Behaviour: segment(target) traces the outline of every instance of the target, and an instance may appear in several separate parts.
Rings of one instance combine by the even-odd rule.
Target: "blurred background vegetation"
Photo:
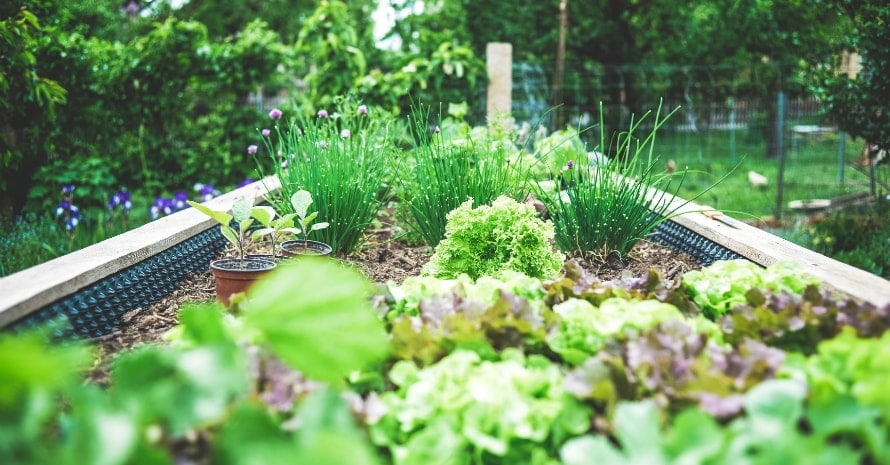
[[[11,0],[0,7],[0,276],[147,222],[154,198],[192,190],[194,183],[211,184],[224,191],[253,175],[255,164],[245,148],[256,139],[257,125],[274,105],[310,115],[347,93],[403,121],[413,101],[466,105],[465,120],[474,125],[485,124],[486,47],[489,42],[508,42],[513,48],[513,119],[530,133],[537,127],[550,132],[570,126],[583,129],[598,121],[601,102],[606,128],[626,128],[629,118],[659,106],[682,107],[660,133],[656,146],[661,158],[706,174],[690,179],[691,191],[734,169],[733,174],[700,201],[729,210],[825,253],[838,253],[824,245],[843,243],[838,236],[855,236],[848,226],[819,230],[810,217],[795,217],[786,201],[886,192],[886,175],[873,176],[859,158],[865,140],[886,145],[890,139],[890,31],[890,7],[877,0],[752,1],[698,0],[678,4],[672,0],[568,0],[483,2],[467,0],[91,0]],[[64,184],[76,184],[74,200],[82,210],[82,226],[76,236],[69,235],[55,213]],[[875,220],[827,222],[886,232],[886,209],[868,208],[862,214]],[[132,193],[134,207],[126,219],[107,210],[108,197],[123,188]],[[777,202],[778,159],[785,154],[784,202]],[[756,171],[770,180],[766,187],[752,188],[747,171]],[[802,125],[834,128],[815,135],[793,129]],[[854,51],[863,59],[861,72],[849,57]],[[879,273],[890,265],[859,265]],[[874,254],[843,251],[849,256],[874,258]],[[889,250],[885,232],[882,242],[867,244]]]

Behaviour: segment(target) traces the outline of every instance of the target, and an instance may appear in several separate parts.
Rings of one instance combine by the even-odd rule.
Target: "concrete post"
[[[489,121],[510,117],[512,102],[512,45],[508,43],[488,43],[486,51],[487,71],[489,80],[487,90],[487,117]]]

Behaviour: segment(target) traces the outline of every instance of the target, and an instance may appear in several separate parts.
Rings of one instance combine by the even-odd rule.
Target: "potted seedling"
[[[286,241],[281,245],[282,254],[286,256],[319,255],[328,255],[332,251],[332,247],[325,243],[317,241],[309,240],[309,232],[320,230],[328,227],[329,223],[325,222],[313,223],[317,216],[318,212],[309,213],[308,210],[313,201],[311,194],[305,190],[299,190],[292,195],[291,200],[291,204],[299,224],[297,235],[302,234],[303,238]]]
[[[295,235],[299,233],[300,229],[294,227],[294,220],[297,216],[296,212],[279,216],[273,207],[269,206],[253,206],[251,213],[251,217],[263,226],[253,231],[251,235],[253,241],[268,235],[270,242],[271,254],[265,255],[255,255],[255,257],[265,258],[277,261],[281,258],[279,238],[284,234]]]
[[[214,276],[216,285],[217,300],[228,306],[233,295],[244,292],[259,278],[277,266],[273,260],[245,257],[245,247],[249,239],[249,229],[254,221],[252,217],[253,205],[253,198],[239,198],[232,205],[231,212],[215,210],[196,202],[188,201],[189,205],[208,216],[220,224],[222,234],[238,251],[238,257],[227,257],[213,260],[210,264],[210,269]],[[232,226],[233,221],[236,226]]]

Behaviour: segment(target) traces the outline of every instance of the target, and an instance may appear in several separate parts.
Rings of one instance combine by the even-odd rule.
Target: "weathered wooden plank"
[[[873,274],[828,257],[783,239],[777,236],[722,214],[715,215],[713,209],[691,202],[684,204],[684,200],[674,199],[668,211],[678,207],[678,213],[683,212],[687,213],[673,217],[672,221],[763,266],[768,266],[778,261],[791,261],[801,264],[806,272],[819,279],[830,289],[879,306],[890,305],[890,281]]]
[[[164,251],[218,224],[193,208],[189,208],[151,222],[140,227],[85,248],[10,275],[0,279],[0,328],[5,326],[39,309]],[[215,198],[205,204],[214,209],[229,209],[236,198],[247,195],[259,198],[266,192],[263,183],[271,189],[277,189],[278,185],[275,180],[265,179]]]

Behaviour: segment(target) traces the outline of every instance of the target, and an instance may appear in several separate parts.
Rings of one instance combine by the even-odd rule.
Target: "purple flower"
[[[273,108],[269,113],[269,117],[274,120],[279,120],[282,116],[282,112],[281,110],[277,108]]]
[[[257,153],[258,147],[257,145],[249,145],[247,149],[248,153],[252,155]]]
[[[348,139],[351,135],[351,131],[348,129],[343,129],[340,134],[341,138],[346,139]]]
[[[157,219],[161,216],[170,215],[173,211],[173,200],[162,197],[157,197],[153,205],[150,209],[150,215],[153,220]]]
[[[214,188],[213,184],[206,184],[196,183],[194,187],[196,191],[198,191],[201,198],[201,202],[205,202],[210,200],[219,195],[220,195],[220,192]]]
[[[64,196],[70,196],[73,192],[75,188],[75,186],[71,184],[66,184],[62,186],[62,191],[61,191]]]
[[[328,113],[326,110],[322,109],[317,112],[317,115],[318,117],[323,119],[328,117]]]
[[[188,199],[188,194],[183,191],[177,191],[174,195],[172,202],[171,207],[176,211],[182,210],[188,207],[187,201]]]
[[[261,133],[263,137],[269,137],[271,133],[271,132],[269,129],[262,129]]]
[[[574,166],[574,162],[571,160],[569,160],[566,165],[568,169],[572,169]]]
[[[357,110],[358,114],[361,115],[365,115],[368,113],[368,109],[366,105],[360,105]]]
[[[246,186],[251,184],[255,182],[255,180],[250,178],[246,178],[240,182],[236,187],[237,188],[245,187]]]
[[[71,205],[70,201],[66,200],[61,200],[63,201],[60,201],[59,205],[56,210],[56,216],[59,216],[70,211]]]
[[[109,210],[114,210],[119,206],[125,214],[129,212],[132,208],[131,197],[130,193],[124,189],[112,195],[109,201],[108,206]]]

